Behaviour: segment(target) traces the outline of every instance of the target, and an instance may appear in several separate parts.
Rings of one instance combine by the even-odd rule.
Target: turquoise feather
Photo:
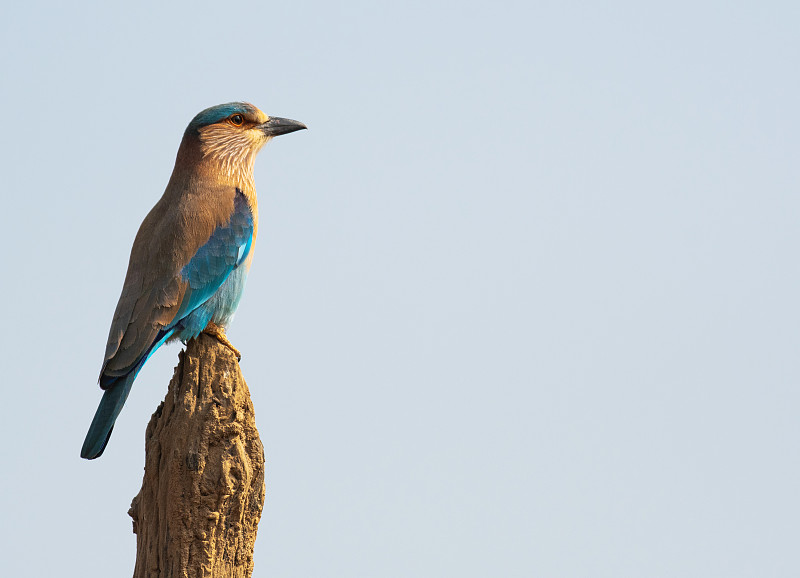
[[[139,371],[160,346],[172,339],[188,340],[197,336],[211,323],[224,330],[230,323],[241,299],[252,258],[258,226],[257,201],[252,171],[255,154],[273,137],[305,128],[302,123],[268,116],[249,103],[228,103],[200,112],[188,126],[180,146],[172,176],[162,197],[145,218],[134,241],[125,282],[112,322],[99,382],[104,393],[81,450],[81,456],[88,459],[99,457],[105,449],[114,426]]]

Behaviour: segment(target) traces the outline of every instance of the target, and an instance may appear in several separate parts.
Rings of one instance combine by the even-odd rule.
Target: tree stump
[[[254,410],[249,391],[233,352],[212,337],[202,334],[189,342],[181,355],[166,396],[150,420],[146,432],[146,460],[142,488],[133,500],[129,513],[133,519],[133,530],[137,537],[137,553],[134,578],[229,578],[250,578],[253,570],[253,550],[265,496],[263,447],[255,425]]]

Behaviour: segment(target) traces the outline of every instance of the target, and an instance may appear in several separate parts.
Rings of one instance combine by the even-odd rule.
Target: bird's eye
[[[234,114],[228,119],[231,124],[238,127],[242,125],[244,120],[242,115],[240,114]]]

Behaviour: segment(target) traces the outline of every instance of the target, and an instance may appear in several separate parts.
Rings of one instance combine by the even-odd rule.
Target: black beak
[[[274,137],[304,129],[307,129],[306,125],[298,121],[276,117],[271,117],[268,121],[258,126],[266,136]]]

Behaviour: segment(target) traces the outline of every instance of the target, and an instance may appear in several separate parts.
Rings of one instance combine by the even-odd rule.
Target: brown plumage
[[[101,454],[136,375],[151,354],[169,339],[188,340],[207,328],[227,344],[224,332],[237,307],[251,262],[258,229],[257,201],[253,175],[254,160],[261,148],[273,137],[305,128],[304,124],[286,119],[271,118],[252,105],[245,103],[230,103],[210,108],[198,114],[185,131],[170,180],[163,195],[144,220],[135,238],[121,295],[112,322],[99,382],[105,393],[83,446],[81,456],[91,459]]]

